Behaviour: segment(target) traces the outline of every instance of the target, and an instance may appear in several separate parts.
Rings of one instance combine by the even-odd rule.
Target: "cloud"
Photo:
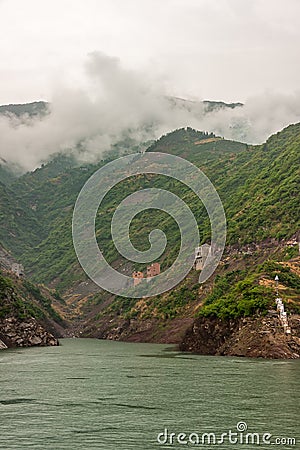
[[[221,110],[204,117],[202,122],[205,127],[227,138],[241,141],[252,144],[257,144],[262,143],[271,135],[292,123],[297,123],[300,119],[300,91],[290,94],[284,94],[272,92],[265,92],[259,95],[248,98],[242,108],[230,109]]]
[[[300,93],[288,95],[269,93],[248,99],[244,107],[240,108],[214,111],[207,115],[201,102],[173,102],[168,98],[162,82],[141,71],[134,71],[123,67],[120,59],[98,52],[90,54],[85,65],[86,82],[84,87],[76,89],[61,85],[55,87],[51,101],[51,111],[49,115],[38,118],[22,117],[20,118],[0,116],[0,156],[11,163],[20,165],[24,170],[31,170],[57,152],[73,153],[82,161],[96,161],[115,144],[129,138],[139,142],[157,138],[162,134],[180,127],[191,126],[200,130],[212,131],[227,138],[240,140],[251,143],[263,142],[270,134],[299,119]]]

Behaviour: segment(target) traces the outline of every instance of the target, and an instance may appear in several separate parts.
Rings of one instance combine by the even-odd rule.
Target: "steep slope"
[[[282,131],[270,137],[264,145],[249,148],[249,157],[245,154],[239,156],[234,160],[228,162],[224,168],[218,168],[214,176],[212,173],[212,179],[219,181],[221,195],[226,195],[231,201],[226,203],[226,210],[229,221],[229,242],[250,242],[254,240],[261,240],[269,237],[286,238],[294,234],[300,227],[300,205],[299,198],[300,176],[300,123],[288,127]]]
[[[300,309],[299,273],[297,264],[299,229],[299,189],[300,185],[299,162],[299,124],[290,127],[270,138],[264,146],[250,147],[227,160],[207,165],[206,172],[217,186],[227,212],[228,224],[228,246],[222,262],[213,278],[203,286],[199,286],[197,282],[198,274],[193,270],[182,284],[170,292],[158,297],[136,301],[136,299],[110,298],[102,293],[94,297],[94,306],[92,301],[83,309],[87,319],[80,329],[84,334],[113,339],[164,342],[179,342],[184,339],[185,330],[194,323],[195,317],[201,316],[203,321],[219,321],[223,324],[219,329],[220,333],[229,326],[227,321],[232,321],[236,324],[240,323],[241,318],[267,314],[275,305],[275,292],[274,277],[278,274],[281,281],[281,296],[286,303],[287,311],[291,315],[295,337],[300,337],[298,316]],[[277,356],[299,354],[299,347],[297,343],[289,349],[283,330],[278,326],[277,319],[273,317],[269,322],[275,326],[276,332],[277,351],[272,354],[270,349],[262,352],[261,356]],[[156,148],[152,146],[151,150],[178,152],[176,144],[179,140],[170,135],[162,138]],[[265,346],[264,340],[258,340],[249,356],[256,356]],[[257,323],[253,329],[249,326],[249,333],[244,335],[245,343],[253,330],[257,328]],[[197,350],[197,345],[193,346],[186,343],[181,348]],[[212,141],[201,145],[213,145]],[[262,321],[258,318],[258,324],[262,325]]]
[[[30,204],[23,203],[11,189],[0,182],[0,243],[9,250],[17,257],[24,253],[27,249],[31,248],[39,242],[45,235],[39,222]]]
[[[11,168],[9,167],[4,159],[0,157],[0,180],[3,184],[7,185],[13,182],[17,177],[17,176]]]
[[[278,274],[280,281],[279,292],[289,316],[294,321],[293,332],[300,338],[300,277],[295,268],[300,262],[300,257],[290,258],[299,252],[297,246],[289,247],[285,242],[279,243],[274,240],[258,244],[250,250],[248,246],[237,248],[228,248],[226,254],[213,277],[203,285],[198,284],[199,272],[192,270],[186,279],[174,289],[154,298],[135,299],[115,297],[100,293],[94,297],[94,303],[86,304],[83,308],[86,319],[78,329],[85,335],[113,339],[140,341],[181,343],[188,328],[193,329],[194,322],[222,324],[218,332],[227,329],[230,323],[239,324],[242,318],[263,317],[276,308],[275,302],[276,294],[274,278]],[[276,324],[280,336],[284,338],[283,328]],[[278,315],[271,314],[276,323]],[[197,334],[193,340],[197,342]],[[193,350],[197,350],[196,343]]]
[[[150,148],[151,151],[162,151],[184,157],[200,167],[209,177],[216,187],[225,207],[228,223],[229,243],[244,243],[271,237],[281,238],[290,236],[300,228],[300,205],[299,198],[300,176],[300,124],[294,124],[269,138],[265,144],[258,146],[244,146],[244,151],[241,151],[241,144],[235,142],[222,140],[211,134],[203,138],[193,142],[195,133],[192,129],[181,133],[177,131],[160,139],[157,143]]]
[[[54,178],[46,178],[42,181],[37,179],[47,170],[47,166],[33,173],[20,178],[12,187],[21,197],[23,201],[35,205],[35,213],[37,218],[42,221],[48,235],[46,239],[41,241],[35,250],[25,253],[22,257],[28,272],[33,274],[35,281],[50,282],[55,279],[60,280],[60,288],[64,288],[68,283],[79,277],[83,282],[85,278],[76,261],[71,239],[71,225],[72,209],[80,189],[92,173],[106,161],[93,165],[67,170]],[[182,129],[168,135],[165,139],[172,141],[177,152],[190,157],[191,161],[197,163],[201,162],[204,167],[209,167],[212,161],[221,163],[233,157],[240,152],[248,151],[246,145],[214,137],[212,142],[212,136],[207,134],[190,129],[186,130]],[[180,195],[184,192],[181,185],[165,178],[146,177],[146,178],[132,179],[113,190],[104,207],[104,211],[97,220],[98,237],[100,242],[104,238],[104,250],[107,254],[108,259],[112,262],[118,258],[111,242],[106,235],[110,232],[109,219],[114,209],[124,197],[124,190],[129,189],[131,191],[150,186],[160,187],[171,190]],[[175,253],[178,243],[178,234],[173,224],[165,216],[165,228],[170,238],[170,249],[173,248]],[[142,227],[138,220],[133,226],[133,235],[141,245],[148,228]],[[199,221],[202,216],[206,217],[206,213],[195,197],[189,198],[188,191],[184,197],[191,205],[199,211]],[[165,140],[159,140],[156,144],[150,147],[149,151],[172,151],[171,147],[165,145]],[[156,215],[153,223],[162,223],[162,215]],[[166,254],[166,261],[173,259]]]
[[[299,202],[297,196],[299,181],[299,124],[289,127],[280,133],[270,138],[265,145],[253,147],[226,140],[190,129],[178,130],[163,137],[150,147],[148,151],[161,151],[183,156],[200,167],[213,181],[224,204],[228,220],[228,243],[235,243],[239,244],[261,240],[268,237],[287,238],[299,229]],[[15,223],[9,224],[8,230],[3,226],[1,239],[5,245],[16,253],[20,254],[18,241],[9,237],[11,232],[25,223],[26,229],[20,231],[22,236],[22,259],[28,270],[36,280],[49,282],[60,278],[64,286],[78,276],[84,281],[84,276],[80,275],[71,242],[71,222],[72,208],[81,187],[93,172],[103,163],[77,168],[62,168],[59,174],[59,163],[52,172],[52,163],[22,177],[13,184],[11,189],[22,204],[26,204],[30,221],[36,219],[41,229],[34,223],[28,226],[29,220],[22,218],[19,224],[17,215],[13,215]],[[172,184],[167,180],[150,179],[131,180],[129,189],[138,189],[145,186],[160,186],[181,194],[194,210],[201,228],[203,240],[209,238],[209,224],[203,207],[177,184]],[[98,221],[99,239],[106,233],[109,222],[108,215],[102,214],[102,219]],[[122,198],[120,188],[106,207],[106,212],[115,207]],[[171,230],[171,249],[175,247],[176,235],[174,226],[166,217],[165,228]],[[9,210],[13,200],[7,199],[7,191],[2,200],[2,211]],[[137,234],[141,223],[136,223],[134,237],[142,243],[142,236]],[[116,257],[107,241],[107,251],[112,254],[111,260]],[[156,217],[154,224],[161,221],[161,217]],[[25,244],[31,248],[26,251]],[[147,230],[143,227],[144,236]],[[36,229],[36,233],[31,232]]]
[[[291,260],[276,262],[270,259],[257,266],[248,267],[247,271],[236,270],[217,277],[213,290],[205,299],[204,304],[199,307],[196,314],[197,318],[187,330],[180,344],[181,351],[191,351],[204,354],[274,358],[300,358],[300,280],[298,267],[300,262],[300,256]],[[276,309],[275,299],[277,295],[274,281],[275,275],[279,277],[278,293],[283,302],[288,313],[288,324],[291,330],[291,334],[285,333],[278,313]],[[276,255],[272,255],[275,260],[288,255],[290,247]]]

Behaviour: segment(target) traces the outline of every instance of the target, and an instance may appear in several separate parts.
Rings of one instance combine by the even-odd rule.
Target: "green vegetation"
[[[272,289],[259,285],[255,275],[248,276],[244,273],[239,271],[237,273],[233,272],[217,279],[213,292],[206,300],[205,305],[199,311],[199,316],[209,317],[212,316],[225,319],[251,316],[258,313],[265,314],[274,300],[274,294]]]
[[[8,276],[4,276],[0,270],[0,318],[4,318],[9,316],[13,316],[22,319],[33,317],[43,319],[49,317],[58,322],[62,322],[61,318],[52,307],[50,298],[46,298],[41,292],[39,288],[28,280],[20,280],[16,281]]]
[[[115,296],[112,302],[98,314],[96,319],[111,315],[126,319],[132,319],[136,317],[145,320],[156,318],[163,322],[174,319],[174,318],[183,316],[187,307],[197,300],[199,287],[198,283],[194,283],[195,279],[196,272],[193,272],[192,279],[190,276],[173,289],[161,295],[154,297],[141,299],[127,298]],[[91,304],[101,304],[101,299],[96,295]]]
[[[2,301],[6,295],[12,292],[12,285],[13,287],[12,281],[8,278],[1,275],[0,276],[0,300]]]
[[[10,188],[5,186],[0,181],[0,241],[4,246],[6,248],[12,250],[13,254],[18,257],[26,252],[29,248],[33,248],[45,235],[39,222],[33,211],[29,206],[16,196],[14,192]]]
[[[267,261],[262,265],[260,266],[260,270],[264,271],[271,279],[274,279],[277,274],[281,284],[285,285],[286,287],[294,289],[296,293],[300,294],[300,277],[296,273],[292,272],[288,266],[284,266],[274,261]]]
[[[33,316],[36,317],[43,317],[42,311],[37,308],[29,299],[25,300],[18,295],[15,291],[14,284],[10,278],[2,276],[0,272],[0,318],[4,318],[10,316],[14,316],[20,318],[24,318]]]
[[[1,157],[0,158],[0,177],[1,183],[5,184],[3,185],[8,185],[12,183],[12,182],[16,180],[17,176],[11,169],[6,166],[6,164],[2,164]]]
[[[300,277],[293,272],[289,267],[274,261],[267,261],[252,270],[249,275],[249,270],[240,271],[240,270],[230,272],[222,276],[217,276],[212,293],[206,297],[204,306],[199,311],[197,315],[207,317],[213,316],[224,319],[251,316],[255,314],[265,314],[270,308],[274,308],[275,296],[275,291],[274,287],[267,287],[259,281],[265,278],[270,280],[274,280],[275,276],[279,275],[280,284],[285,286],[285,292],[279,293],[285,300],[293,298],[295,295],[299,298],[297,304],[288,303],[287,310],[294,312],[299,312],[299,304],[300,284]]]
[[[197,165],[211,180],[217,189],[225,208],[228,222],[228,236],[227,243],[240,245],[262,241],[267,238],[288,239],[300,229],[300,204],[299,199],[300,177],[300,124],[295,124],[272,136],[263,145],[251,146],[227,140],[210,133],[197,131],[191,128],[175,130],[152,143],[148,151],[169,153],[183,157]],[[73,283],[86,280],[86,276],[78,264],[72,243],[71,228],[72,213],[75,201],[81,188],[93,172],[110,160],[78,167],[71,157],[57,155],[51,162],[32,172],[24,175],[6,186],[0,183],[0,242],[25,265],[25,272],[37,283],[54,283],[61,294]],[[273,290],[259,283],[259,278],[263,275],[272,278],[277,270],[291,295],[299,295],[299,279],[284,266],[270,262],[264,266],[252,268],[246,272],[240,271],[224,274],[216,280],[213,291],[208,295],[200,314],[208,316],[237,317],[266,312],[272,302]],[[112,215],[121,201],[131,193],[147,187],[163,188],[180,196],[190,207],[197,219],[202,243],[210,239],[210,225],[204,206],[191,191],[180,183],[166,177],[146,174],[128,179],[117,185],[106,197],[98,212],[96,220],[96,236],[107,260],[130,272],[133,268],[119,256],[112,242],[110,227]],[[146,307],[142,312],[137,309],[135,300],[116,297],[106,312],[132,317],[138,314],[145,318],[152,314],[167,320],[178,316],[191,304],[197,300],[197,288],[187,282],[165,295],[146,300]],[[140,250],[147,248],[149,232],[154,228],[160,228],[166,233],[168,240],[166,251],[160,260],[163,270],[171,265],[177,254],[180,242],[180,234],[175,221],[166,214],[153,210],[148,210],[137,215],[131,223],[130,231],[133,244]],[[293,248],[286,250],[284,261],[297,254]],[[133,267],[144,271],[145,266],[141,264]],[[39,298],[39,292],[31,293]]]
[[[161,320],[170,320],[181,315],[187,305],[196,300],[198,291],[198,286],[197,284],[192,287],[189,286],[185,283],[184,283],[176,289],[172,290],[166,295],[162,296],[158,296],[153,299],[148,299],[147,304],[147,309],[142,315],[143,318],[150,318],[154,311]]]
[[[18,117],[19,117],[26,114],[26,115],[30,116],[43,115],[47,113],[48,107],[49,106],[47,102],[39,101],[35,102],[34,102],[22,104],[17,104],[1,105],[0,108],[0,115],[14,115]]]

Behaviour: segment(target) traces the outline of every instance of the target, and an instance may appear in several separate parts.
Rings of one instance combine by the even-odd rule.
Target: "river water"
[[[147,344],[124,343],[91,339],[62,339],[60,347],[3,350],[0,354],[0,449],[85,449],[125,450],[200,448],[237,449],[270,448],[268,441],[275,445],[275,439],[282,439],[276,448],[300,448],[299,424],[300,410],[299,392],[300,384],[300,361],[262,360],[186,355],[175,351],[172,346]],[[247,433],[257,433],[258,437],[253,435],[244,440]],[[289,442],[288,438],[296,438],[296,444]],[[213,433],[208,438],[204,433]],[[232,433],[229,441],[229,429]]]

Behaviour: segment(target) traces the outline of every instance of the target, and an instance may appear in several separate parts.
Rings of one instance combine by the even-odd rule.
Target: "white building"
[[[207,258],[211,253],[211,246],[205,243],[205,244],[195,248],[195,261],[194,266],[196,270],[202,270],[204,266],[205,262]]]
[[[23,277],[24,275],[24,268],[22,264],[14,263],[13,263],[11,268],[12,272],[16,274],[19,277]]]

